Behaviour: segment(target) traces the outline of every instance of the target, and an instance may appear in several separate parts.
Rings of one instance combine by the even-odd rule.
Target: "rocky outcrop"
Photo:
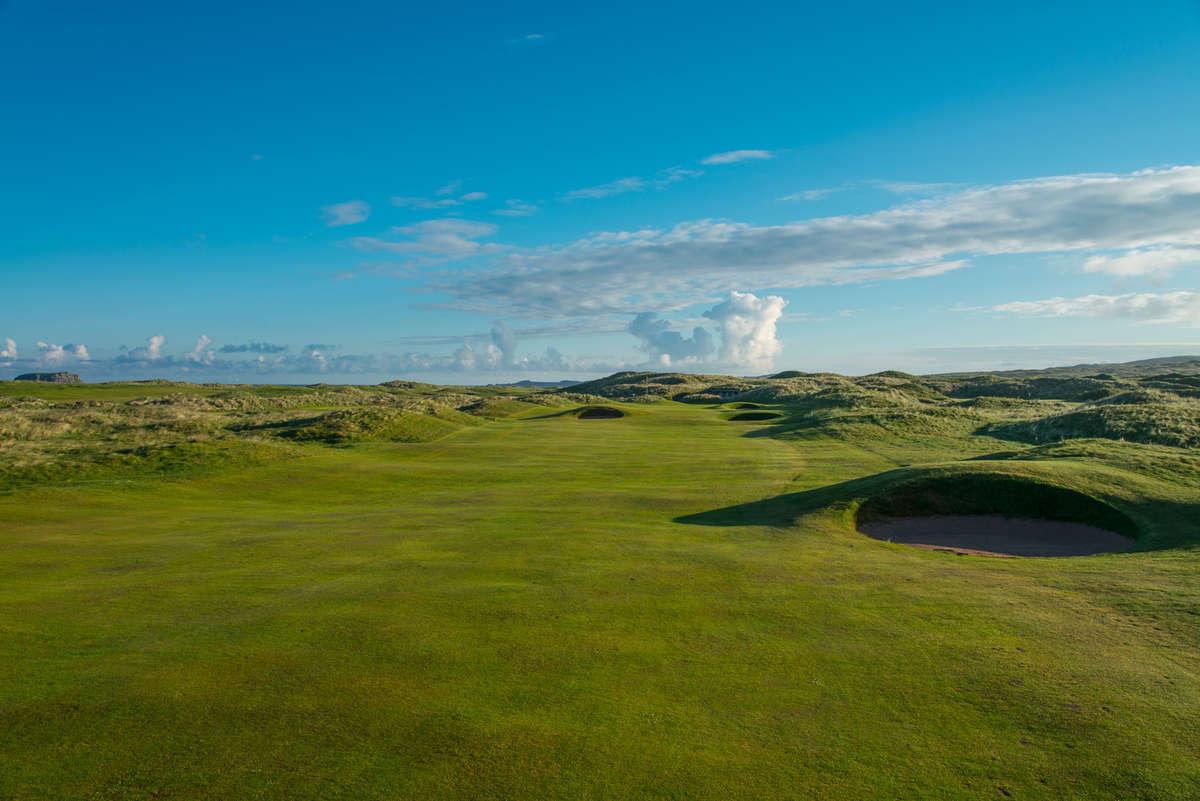
[[[14,380],[19,381],[31,381],[70,384],[79,384],[83,383],[82,378],[77,374],[69,372],[42,372],[38,373],[28,373],[17,376]]]

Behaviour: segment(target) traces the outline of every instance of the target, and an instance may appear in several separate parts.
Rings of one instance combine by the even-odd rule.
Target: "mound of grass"
[[[414,443],[434,441],[462,429],[462,423],[425,414],[388,409],[360,409],[335,411],[282,429],[278,435],[302,442],[319,442],[327,444],[347,444],[365,442],[403,442]]]
[[[486,419],[501,419],[537,409],[542,405],[510,397],[493,397],[479,400],[460,407],[460,411]]]
[[[284,445],[259,442],[249,442],[229,438],[225,439],[171,442],[111,450],[79,449],[70,452],[70,458],[45,458],[36,460],[0,461],[0,491],[71,484],[190,477],[268,464],[284,458],[296,458],[295,449]]]
[[[1037,444],[1083,438],[1099,438],[1189,448],[1200,446],[1200,402],[1181,399],[1170,400],[1164,393],[1151,390],[1136,390],[1068,411],[1039,419],[993,424],[984,428],[984,432],[992,436]]]

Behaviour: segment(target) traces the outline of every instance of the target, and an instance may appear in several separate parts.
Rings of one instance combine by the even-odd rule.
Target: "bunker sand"
[[[934,550],[946,550],[964,554],[1003,556],[1057,557],[1090,555],[1130,550],[1135,541],[1130,538],[1098,527],[1080,523],[1028,518],[1013,518],[996,515],[941,515],[890,519],[863,523],[858,530],[876,539],[906,544]]]

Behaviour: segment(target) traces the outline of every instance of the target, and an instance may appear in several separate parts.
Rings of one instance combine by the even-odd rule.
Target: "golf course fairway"
[[[1151,538],[1127,553],[1055,559],[966,557],[873,540],[855,530],[855,493],[882,474],[966,458],[956,445],[913,454],[822,436],[788,440],[766,435],[772,422],[731,422],[712,407],[663,401],[619,406],[625,417],[594,420],[537,408],[470,426],[432,442],[294,446],[292,457],[180,474],[142,475],[18,487],[0,496],[0,799],[999,799],[1194,799],[1200,797],[1200,553],[1152,531],[1195,516],[1200,494],[1105,459],[968,463],[1113,494]]]

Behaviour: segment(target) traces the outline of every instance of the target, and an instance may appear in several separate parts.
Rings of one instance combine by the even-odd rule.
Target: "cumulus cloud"
[[[776,326],[787,303],[781,296],[756,297],[753,293],[732,291],[726,300],[704,313],[705,317],[717,323],[721,336],[721,346],[720,357],[723,362],[763,370],[769,370],[782,347],[776,335]]]
[[[1175,271],[1179,267],[1200,264],[1200,248],[1184,248],[1167,246],[1132,250],[1118,255],[1101,254],[1087,259],[1082,267],[1085,272],[1106,274],[1120,277],[1165,276]]]
[[[391,231],[393,238],[355,237],[348,241],[350,246],[362,251],[414,255],[436,260],[463,258],[496,249],[477,241],[495,234],[497,228],[494,224],[451,218],[424,221],[408,226],[395,227]]]
[[[18,358],[18,350],[16,342],[11,338],[5,338],[4,343],[4,348],[0,352],[0,359],[15,360]]]
[[[758,149],[743,149],[712,154],[704,158],[701,163],[707,165],[724,165],[753,160],[765,160],[773,158],[775,154],[771,151]]]
[[[207,336],[202,334],[198,338],[192,351],[184,355],[185,360],[203,364],[211,364],[214,359],[214,352],[208,348],[213,341]]]
[[[705,220],[662,229],[602,233],[558,247],[513,250],[494,268],[441,280],[439,287],[457,297],[455,306],[514,315],[557,317],[675,308],[746,286],[782,288],[933,276],[963,267],[966,257],[1008,254],[1125,250],[1155,247],[1200,245],[1200,167],[1188,166],[1120,174],[1086,174],[1036,179],[971,189],[867,214],[819,218],[772,226]]]
[[[992,307],[991,311],[1025,316],[1056,317],[1115,318],[1154,324],[1177,324],[1200,326],[1200,293],[1189,291],[1175,291],[1162,293],[1134,293],[1115,295],[1096,294],[1070,298],[1058,297],[1040,300],[1011,302]]]
[[[165,336],[157,334],[149,337],[146,346],[129,349],[126,353],[119,357],[120,362],[152,362],[163,358],[163,350],[166,340]]]
[[[669,323],[654,312],[644,312],[635,316],[626,330],[639,340],[639,348],[646,353],[651,363],[664,367],[700,363],[708,360],[715,350],[711,333],[701,326],[696,326],[690,337],[670,329]]]
[[[492,344],[497,348],[500,354],[500,365],[507,367],[512,367],[516,361],[517,333],[503,321],[497,321],[491,331]]]
[[[321,213],[327,227],[336,227],[361,223],[368,219],[370,212],[370,206],[366,201],[358,200],[353,200],[323,207]]]
[[[243,344],[228,344],[221,347],[218,351],[223,354],[245,353],[262,354],[276,354],[285,352],[289,349],[287,345],[279,345],[266,342],[251,341]]]
[[[47,367],[57,367],[71,361],[80,362],[89,362],[91,357],[87,348],[84,344],[74,344],[70,343],[64,346],[40,341],[35,344],[41,354],[40,365]],[[7,339],[6,344],[12,343],[13,358],[17,357],[15,343]]]

